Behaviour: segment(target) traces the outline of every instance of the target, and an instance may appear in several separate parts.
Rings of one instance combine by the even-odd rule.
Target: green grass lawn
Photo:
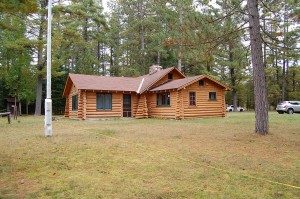
[[[264,179],[289,185],[300,186],[300,114],[286,115],[280,115],[274,112],[269,113],[270,134],[266,136],[254,135],[254,128],[255,117],[253,111],[243,113],[229,113],[223,118],[186,120],[134,119],[125,119],[90,121],[81,121],[62,118],[53,122],[53,137],[48,138],[44,137],[43,117],[23,116],[9,125],[6,118],[0,118],[0,198],[300,198],[300,189],[265,181]]]

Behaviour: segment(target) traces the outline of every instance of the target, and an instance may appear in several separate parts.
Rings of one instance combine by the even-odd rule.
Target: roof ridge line
[[[145,78],[144,77],[141,81],[141,82],[137,91],[135,92],[139,93]]]

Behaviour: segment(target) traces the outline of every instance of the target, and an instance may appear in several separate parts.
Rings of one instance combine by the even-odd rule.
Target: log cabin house
[[[195,118],[218,117],[224,117],[226,112],[225,99],[224,91],[231,90],[227,86],[207,75],[202,75],[191,77],[187,77],[175,67],[163,69],[159,66],[155,65],[150,67],[149,74],[135,78],[131,77],[115,77],[73,74],[69,74],[65,85],[64,94],[66,98],[65,117],[85,119],[94,118],[117,118],[121,117],[144,118],[165,118],[178,119]]]

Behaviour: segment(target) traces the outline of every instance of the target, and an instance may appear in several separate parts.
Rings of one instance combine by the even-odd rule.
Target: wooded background
[[[108,4],[109,10],[104,13],[101,0],[53,0],[52,40],[52,87],[53,113],[60,113],[64,110],[65,100],[62,95],[68,72],[74,73],[119,76],[137,76],[147,74],[149,66],[157,64],[167,67],[176,66],[187,76],[206,74],[210,75],[234,89],[226,94],[226,103],[244,106],[248,109],[254,109],[253,69],[250,62],[250,51],[248,14],[246,2],[242,0],[203,1],[181,0],[111,0]],[[0,0],[0,111],[6,109],[6,103],[5,98],[16,97],[25,104],[32,105],[35,115],[42,115],[45,95],[47,18],[47,0]],[[300,67],[299,63],[300,7],[298,0],[267,0],[258,2],[259,6],[260,21],[263,43],[263,58],[267,84],[269,107],[273,109],[279,100],[300,100]]]

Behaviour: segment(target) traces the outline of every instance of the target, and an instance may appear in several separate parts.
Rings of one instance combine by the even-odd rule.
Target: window
[[[168,78],[169,80],[173,79],[173,74],[172,73],[168,73]]]
[[[199,86],[204,86],[204,81],[203,80],[199,80]]]
[[[209,92],[209,100],[217,100],[216,92]]]
[[[73,97],[72,95],[72,111],[77,111],[78,109],[78,95],[74,95]]]
[[[190,105],[189,103],[190,106],[195,106],[196,104],[196,93],[194,92],[189,92]]]
[[[112,94],[110,93],[102,94],[104,93],[97,93],[96,100],[96,109],[99,110],[112,110]]]
[[[158,93],[157,96],[157,106],[170,106],[170,93],[168,92],[166,93]]]

